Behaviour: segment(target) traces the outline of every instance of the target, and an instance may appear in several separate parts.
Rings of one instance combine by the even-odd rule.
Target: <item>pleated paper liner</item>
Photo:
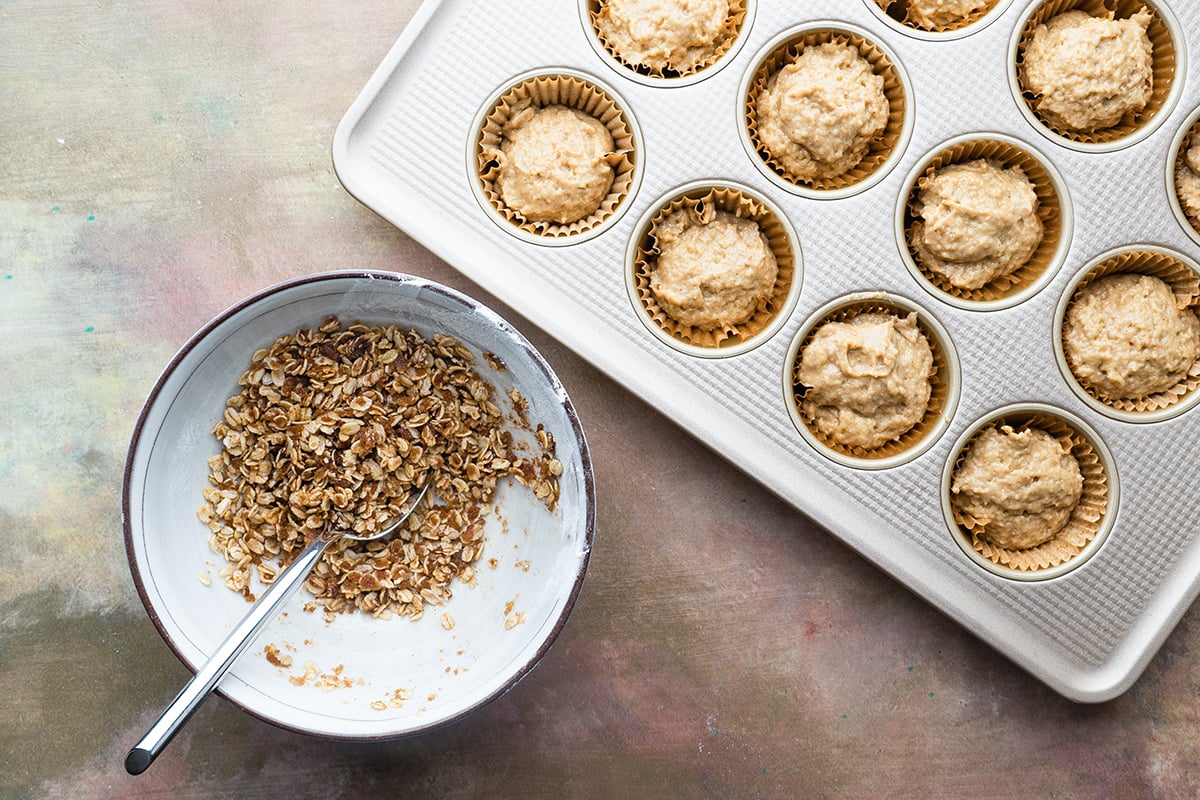
[[[1032,113],[1049,131],[1066,140],[1085,145],[1102,145],[1131,138],[1151,124],[1166,107],[1177,75],[1177,44],[1160,8],[1150,0],[1046,0],[1031,13],[1018,37],[1015,52],[1017,81],[1024,101]],[[1126,19],[1144,9],[1154,15],[1147,32],[1152,45],[1152,67],[1153,81],[1151,98],[1143,110],[1129,113],[1114,126],[1093,131],[1080,131],[1057,126],[1040,114],[1037,108],[1039,96],[1028,89],[1024,67],[1025,50],[1038,26],[1067,11],[1078,10],[1104,19]]]
[[[932,157],[910,186],[904,208],[903,228],[907,254],[921,276],[941,293],[972,303],[1005,303],[1031,291],[1046,280],[1048,274],[1057,269],[1062,239],[1066,233],[1063,210],[1064,200],[1060,192],[1064,191],[1042,161],[1028,151],[1012,142],[984,137],[954,143]],[[1042,239],[1028,261],[1012,273],[997,278],[977,289],[954,286],[948,279],[925,266],[914,243],[924,224],[916,212],[922,180],[930,178],[940,169],[949,165],[984,159],[998,163],[1005,168],[1020,167],[1033,185],[1038,201],[1037,215],[1043,226]]]
[[[957,404],[959,378],[956,359],[948,337],[940,325],[935,326],[923,311],[888,295],[872,293],[851,297],[827,307],[802,330],[790,353],[788,369],[792,417],[803,425],[813,440],[844,463],[870,467],[872,462],[890,466],[915,455],[927,448],[944,430]],[[913,427],[903,434],[879,447],[870,449],[846,445],[836,441],[819,430],[812,415],[805,410],[803,401],[807,388],[798,377],[802,355],[819,329],[829,322],[847,322],[862,315],[887,315],[903,319],[915,313],[919,329],[930,345],[933,361],[929,376],[931,392],[925,414]]]
[[[811,28],[796,32],[763,57],[749,82],[745,97],[744,122],[749,140],[757,154],[774,173],[793,185],[818,191],[835,191],[848,188],[866,180],[888,160],[904,134],[908,96],[901,73],[879,46],[853,31],[837,28]],[[782,68],[798,59],[805,48],[831,42],[853,46],[884,81],[884,93],[889,105],[889,117],[885,129],[870,145],[868,152],[859,163],[841,175],[810,180],[805,180],[793,175],[773,157],[761,141],[758,126],[758,102],[770,78]]]
[[[800,278],[798,261],[789,230],[779,215],[758,198],[733,187],[717,186],[702,186],[685,191],[663,203],[653,214],[632,255],[632,281],[637,299],[648,318],[672,339],[693,347],[721,350],[747,343],[767,330],[792,304]],[[655,268],[658,254],[657,241],[658,226],[672,213],[685,209],[700,217],[709,210],[722,211],[756,222],[765,236],[777,262],[778,273],[772,293],[762,300],[749,318],[737,324],[713,329],[705,329],[679,323],[660,306],[650,287],[650,276]]]
[[[556,73],[542,73],[521,80],[502,93],[484,117],[477,135],[475,151],[480,187],[488,203],[503,219],[516,228],[538,237],[557,239],[575,236],[593,230],[611,218],[630,195],[635,181],[637,165],[640,155],[637,151],[633,126],[626,112],[605,89],[581,77]],[[611,189],[594,212],[576,221],[564,223],[527,220],[518,211],[506,205],[496,186],[505,127],[514,114],[529,106],[538,108],[560,105],[579,110],[601,121],[613,136],[614,150],[605,158],[615,171]]]
[[[1183,205],[1178,193],[1175,178],[1177,171],[1184,166],[1184,159],[1188,150],[1200,135],[1200,108],[1192,115],[1190,124],[1182,133],[1174,153],[1174,159],[1171,164],[1168,185],[1174,195],[1173,200],[1177,215],[1192,228],[1189,232],[1194,239],[1200,237],[1200,216],[1189,214]]]
[[[971,12],[962,18],[946,25],[927,25],[916,21],[910,18],[910,0],[873,0],[887,16],[908,27],[921,31],[936,33],[946,33],[964,29],[982,20],[994,10],[1000,0],[987,0],[986,4],[981,8]]]
[[[1130,248],[1103,258],[1085,271],[1078,281],[1062,309],[1060,320],[1065,320],[1066,314],[1080,291],[1093,282],[1105,276],[1120,274],[1147,275],[1161,279],[1170,286],[1175,296],[1178,307],[1200,310],[1200,277],[1195,268],[1167,250]],[[1080,379],[1070,356],[1060,344],[1060,356],[1080,387],[1099,404],[1132,415],[1156,414],[1176,406],[1193,396],[1200,386],[1200,359],[1193,364],[1184,379],[1166,391],[1139,398],[1112,398]]]
[[[603,49],[614,61],[635,74],[654,79],[676,79],[698,74],[710,68],[730,52],[747,23],[749,4],[753,0],[729,0],[729,13],[724,25],[711,46],[711,52],[690,65],[668,65],[664,67],[647,65],[631,59],[624,54],[611,42],[606,39],[598,21],[603,3],[598,0],[586,0],[587,17],[597,40]]]
[[[1101,533],[1111,513],[1114,476],[1109,475],[1106,465],[1110,461],[1100,449],[1103,445],[1066,418],[1048,410],[1014,408],[991,419],[973,433],[954,456],[953,468],[944,475],[943,494],[950,497],[950,485],[973,441],[986,429],[1007,426],[1017,431],[1034,428],[1043,430],[1061,442],[1078,462],[1083,479],[1082,495],[1064,528],[1047,541],[1034,547],[1022,549],[1008,549],[993,544],[986,537],[986,520],[977,520],[961,512],[949,502],[957,534],[970,549],[991,564],[1020,573],[1035,573],[1060,567],[1080,556]]]

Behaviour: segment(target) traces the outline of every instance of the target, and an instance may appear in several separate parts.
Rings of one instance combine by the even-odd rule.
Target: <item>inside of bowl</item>
[[[219,572],[226,561],[207,546],[208,529],[197,516],[208,474],[207,459],[220,449],[211,432],[252,353],[280,336],[336,315],[345,323],[393,324],[429,335],[451,334],[476,354],[476,368],[496,388],[496,404],[510,411],[509,391],[516,388],[528,402],[527,419],[544,425],[555,437],[557,458],[564,464],[559,506],[552,512],[525,487],[503,482],[496,493],[473,586],[454,582],[452,599],[443,607],[427,606],[422,619],[374,619],[360,612],[339,615],[327,622],[321,610],[305,612],[302,605],[312,597],[301,590],[281,617],[269,625],[224,678],[219,691],[249,711],[283,726],[316,734],[353,738],[401,735],[459,716],[506,690],[536,664],[565,620],[586,567],[594,506],[586,446],[568,398],[544,361],[500,317],[460,295],[417,279],[353,276],[315,277],[232,308],[183,350],[148,404],[131,456],[128,485],[130,558],[147,606],[168,643],[192,667],[203,661],[250,606],[240,595],[224,587]]]

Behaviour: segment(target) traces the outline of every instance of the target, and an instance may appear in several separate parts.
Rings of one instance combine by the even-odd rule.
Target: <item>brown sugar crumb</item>
[[[277,667],[284,668],[290,668],[293,663],[293,657],[287,654],[281,654],[280,648],[273,644],[267,644],[264,648],[264,653],[268,662]]]
[[[209,460],[209,482],[198,517],[210,528],[209,546],[229,563],[218,572],[225,586],[253,601],[252,575],[268,585],[311,541],[343,530],[369,535],[402,514],[427,480],[437,501],[418,508],[394,537],[371,542],[344,540],[333,543],[304,583],[316,600],[305,604],[305,611],[323,610],[327,624],[341,613],[360,611],[382,619],[397,616],[420,619],[426,605],[441,605],[452,597],[452,581],[474,581],[473,563],[482,556],[484,525],[499,481],[509,477],[532,491],[551,511],[557,506],[562,465],[554,456],[554,438],[540,426],[520,425],[529,441],[516,436],[495,400],[496,389],[476,372],[471,352],[455,338],[356,323],[346,327],[333,316],[314,329],[302,328],[255,353],[213,432],[223,449]],[[510,400],[523,421],[528,402],[514,391]],[[488,363],[504,365],[493,354]]]
[[[514,566],[518,568],[525,572],[529,572],[531,568],[531,562],[528,560],[519,560],[515,562]]]

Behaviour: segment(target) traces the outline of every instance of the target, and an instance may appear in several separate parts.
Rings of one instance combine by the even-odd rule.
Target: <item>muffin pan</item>
[[[1200,5],[1154,0],[1172,21],[1174,72],[1150,123],[1135,134],[1088,150],[1046,130],[1010,83],[1018,31],[1037,3],[1004,0],[976,23],[944,34],[904,30],[873,1],[750,2],[736,41],[711,66],[675,81],[634,73],[596,46],[587,3],[532,0],[518,14],[484,13],[466,0],[427,0],[344,117],[333,141],[334,166],[348,192],[630,389],[867,558],[1060,693],[1077,701],[1096,702],[1118,696],[1133,683],[1200,591],[1200,515],[1192,498],[1196,455],[1200,452],[1200,412],[1184,401],[1174,414],[1136,422],[1104,412],[1077,392],[1056,355],[1056,319],[1065,293],[1098,258],[1118,249],[1164,252],[1195,262],[1200,246],[1176,218],[1167,174],[1200,102],[1200,86],[1184,80],[1188,46],[1200,41]],[[659,334],[631,282],[629,255],[658,205],[684,191],[733,186],[781,213],[795,246],[795,295],[749,347],[691,349]],[[797,192],[770,175],[748,143],[745,108],[755,68],[787,37],[800,29],[848,30],[876,44],[905,78],[905,123],[880,171],[850,192]],[[799,430],[789,373],[798,336],[820,311],[867,292],[909,309],[946,340],[948,394],[917,448],[883,464],[835,458]],[[1069,421],[1096,446],[1110,487],[1103,526],[1066,566],[1014,575],[984,564],[943,507],[943,483],[967,436],[998,412],[1014,408]],[[1058,198],[1060,238],[1029,290],[997,303],[950,302],[909,266],[902,219],[912,181],[928,159],[964,138],[1001,142],[1043,163]],[[481,186],[478,146],[486,118],[506,91],[534,74],[578,78],[600,88],[628,121],[632,157],[626,193],[596,227],[549,237],[522,230],[496,211]]]

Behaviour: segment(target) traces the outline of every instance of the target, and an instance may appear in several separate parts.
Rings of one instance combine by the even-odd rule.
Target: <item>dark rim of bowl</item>
[[[218,327],[235,314],[277,293],[297,286],[335,280],[387,280],[416,285],[437,293],[476,313],[483,313],[521,348],[557,392],[579,449],[584,485],[585,517],[584,544],[578,569],[561,613],[533,656],[499,687],[469,707],[453,715],[398,733],[360,736],[318,732],[287,724],[248,708],[216,687],[215,691],[250,715],[282,729],[320,738],[351,741],[380,741],[411,737],[450,725],[468,716],[508,692],[535,668],[559,636],[577,601],[588,566],[594,540],[596,501],[594,476],[590,453],[577,412],[560,381],[547,362],[526,338],[501,316],[487,306],[456,290],[428,279],[397,272],[369,270],[344,270],[323,272],[282,281],[251,294],[220,312],[188,339],[173,356],[151,389],[135,423],[124,465],[122,485],[122,523],[127,560],[140,599],[156,629],[178,659],[194,673],[198,667],[184,657],[176,643],[169,635],[151,602],[134,556],[131,523],[130,489],[134,456],[139,446],[149,413],[158,400],[165,384],[186,357]]]

